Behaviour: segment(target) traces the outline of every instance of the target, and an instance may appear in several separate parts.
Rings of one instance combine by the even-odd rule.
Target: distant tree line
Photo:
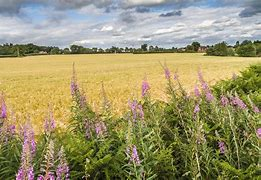
[[[241,43],[238,40],[234,46],[230,46],[225,42],[218,43],[210,47],[206,50],[206,55],[215,56],[234,56],[236,55],[242,57],[261,57],[261,41],[254,41],[246,40]]]
[[[63,52],[64,51],[59,48],[54,46],[38,46],[31,43],[29,44],[17,44],[15,45],[11,43],[10,44],[6,43],[7,44],[0,45],[0,55],[3,56],[22,56],[35,55],[42,54],[40,55],[49,54],[62,54]]]
[[[160,53],[193,53],[197,52],[206,53],[206,55],[215,56],[234,56],[236,55],[244,57],[250,57],[261,56],[261,41],[253,41],[245,40],[240,45],[239,41],[233,46],[229,46],[226,42],[222,42],[211,46],[203,46],[198,42],[193,42],[185,47],[179,48],[174,47],[170,48],[165,48],[146,44],[142,44],[139,48],[129,47],[125,47],[125,48],[113,46],[110,48],[95,48],[97,47],[89,48],[78,45],[72,45],[68,48],[61,49],[61,48],[53,46],[40,46],[32,44],[33,43],[27,44],[15,44],[17,45],[7,43],[0,46],[0,57],[18,57],[23,56],[44,55],[67,54],[91,54],[114,53],[130,53],[137,54]]]

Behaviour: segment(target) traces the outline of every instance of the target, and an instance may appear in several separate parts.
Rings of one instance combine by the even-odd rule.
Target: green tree
[[[261,57],[261,43],[257,44],[256,45],[256,55],[259,57]]]
[[[196,52],[198,52],[198,51],[200,47],[201,46],[199,42],[193,42],[191,45],[193,46],[193,50]]]
[[[191,45],[187,45],[186,50],[186,52],[192,53],[195,52],[194,49],[195,48]]]
[[[208,54],[206,55],[219,56],[228,56],[229,54],[228,48],[226,42],[220,42],[222,43],[215,44],[214,47],[209,48],[206,53]]]
[[[243,42],[240,46],[240,47],[237,48],[237,51],[236,51],[239,56],[244,57],[255,57],[256,55],[256,48],[253,44],[252,42],[250,43],[244,43],[243,45]]]
[[[63,51],[64,54],[70,54],[70,52],[69,48],[65,48]]]
[[[75,45],[71,45],[70,49],[72,54],[81,54],[83,51],[84,47],[82,46]]]
[[[143,44],[142,46],[141,44],[141,50],[143,51],[147,51],[148,44],[147,46],[147,44]]]
[[[52,48],[50,52],[50,54],[55,55],[56,54],[60,54],[60,49],[57,47],[53,48]]]

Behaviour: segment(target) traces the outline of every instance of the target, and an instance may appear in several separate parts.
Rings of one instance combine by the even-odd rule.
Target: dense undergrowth
[[[8,112],[3,96],[1,100],[0,135],[0,179],[46,179],[170,179],[257,179],[261,177],[261,150],[260,145],[261,141],[260,102],[255,94],[256,90],[260,93],[260,66],[253,66],[244,72],[241,77],[228,81],[222,82],[215,86],[215,94],[205,81],[201,72],[199,71],[199,85],[195,87],[194,94],[188,94],[182,87],[177,73],[173,75],[165,65],[164,70],[167,84],[166,91],[169,97],[169,102],[155,101],[150,96],[150,86],[146,78],[142,83],[142,100],[129,99],[129,110],[122,117],[118,117],[111,113],[111,105],[102,86],[103,108],[102,113],[97,114],[88,103],[83,91],[78,85],[74,70],[71,85],[71,91],[73,103],[71,111],[71,121],[68,129],[57,132],[51,106],[48,114],[43,123],[44,133],[35,139],[33,130],[31,126],[29,116],[26,124],[20,127],[14,124],[16,117]],[[244,81],[251,82],[250,88]]]

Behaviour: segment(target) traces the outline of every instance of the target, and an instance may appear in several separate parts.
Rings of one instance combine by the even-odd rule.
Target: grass
[[[75,62],[78,77],[80,85],[84,89],[89,100],[96,111],[99,111],[100,104],[96,104],[101,97],[101,82],[104,82],[106,93],[112,104],[116,113],[121,113],[127,106],[128,99],[132,97],[140,97],[141,80],[146,76],[150,84],[152,96],[156,99],[167,99],[164,95],[166,81],[165,80],[163,71],[159,62],[164,63],[165,61],[172,72],[178,70],[179,77],[187,90],[191,90],[197,82],[197,71],[200,67],[204,74],[205,79],[211,84],[213,84],[220,79],[231,78],[233,73],[237,73],[241,70],[253,63],[261,62],[261,58],[220,57],[203,56],[202,54],[146,54],[142,55],[124,54],[109,54],[105,55],[79,55],[41,56],[18,58],[12,58],[0,59],[0,91],[3,91],[6,97],[8,107],[12,109],[18,116],[18,120],[30,115],[36,130],[39,130],[43,122],[47,109],[49,103],[54,105],[55,117],[61,127],[65,126],[69,118],[71,102],[70,93],[70,82],[72,71],[72,63]]]

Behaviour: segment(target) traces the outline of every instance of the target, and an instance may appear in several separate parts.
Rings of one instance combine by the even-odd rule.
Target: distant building
[[[208,47],[206,46],[200,46],[198,50],[198,52],[203,53],[205,53],[207,51]]]

